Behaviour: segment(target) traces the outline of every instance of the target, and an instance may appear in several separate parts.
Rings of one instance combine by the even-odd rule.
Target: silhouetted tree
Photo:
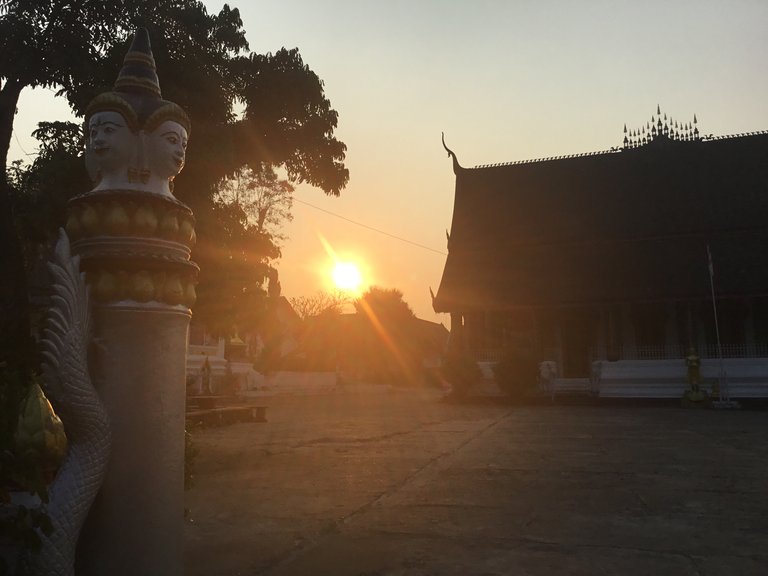
[[[255,171],[248,167],[241,169],[231,178],[226,179],[221,185],[217,194],[216,200],[225,204],[238,204],[246,214],[248,225],[253,226],[257,233],[268,235],[277,246],[287,238],[281,231],[284,224],[293,220],[292,212],[294,187],[286,180],[280,178],[271,166],[264,169]]]
[[[415,324],[416,318],[410,306],[404,301],[402,291],[395,289],[389,289],[373,286],[354,303],[359,319],[359,335],[356,341],[349,342],[351,347],[360,346],[360,351],[351,353],[361,358],[376,379],[405,383],[411,383],[419,378],[418,356],[418,341]],[[352,355],[347,351],[346,356]]]
[[[351,302],[351,298],[349,293],[339,290],[329,291],[321,290],[310,296],[306,296],[292,297],[288,299],[291,305],[299,317],[303,320],[328,313],[341,313],[345,305]]]
[[[93,97],[111,89],[135,28],[148,27],[164,99],[176,102],[189,112],[193,125],[185,169],[176,180],[175,195],[195,210],[198,244],[193,256],[201,268],[198,315],[222,329],[244,311],[243,301],[261,294],[268,267],[264,262],[280,254],[263,230],[251,224],[243,210],[214,200],[221,183],[248,166],[256,178],[282,165],[292,182],[307,182],[337,196],[349,178],[343,163],[346,147],[332,136],[338,118],[324,94],[322,82],[303,62],[298,51],[282,49],[273,54],[250,54],[238,10],[225,5],[217,14],[209,14],[203,3],[196,0],[121,0],[74,3],[62,0],[1,0],[0,5],[0,155],[6,168],[14,115],[23,87],[54,86],[79,116]],[[0,354],[13,359],[29,331],[21,245],[16,234],[15,201],[31,190],[32,175],[9,182],[7,168],[0,180],[0,315],[4,320]],[[71,141],[69,130],[52,133],[56,151],[74,161],[75,151],[62,143]],[[62,199],[86,191],[89,187],[75,181],[63,183],[58,193]],[[236,101],[246,106],[242,118],[233,113]],[[84,172],[82,167],[70,171],[76,181]],[[41,177],[45,172],[41,162],[35,170]],[[12,196],[13,186],[28,186]],[[246,311],[257,315],[258,305]],[[58,223],[63,224],[63,210]]]

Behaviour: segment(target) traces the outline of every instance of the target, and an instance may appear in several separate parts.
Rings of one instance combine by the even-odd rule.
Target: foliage
[[[67,203],[70,198],[91,187],[82,157],[83,139],[81,126],[70,122],[41,122],[33,133],[39,143],[39,153],[32,163],[25,166],[20,161],[13,164],[9,173],[17,225],[21,233],[21,240],[25,250],[27,263],[35,246],[46,246],[56,238],[58,228],[62,226]]]
[[[38,552],[42,546],[41,533],[50,536],[53,532],[53,528],[50,518],[42,505],[35,506],[18,505],[4,509],[0,518],[0,540],[12,550],[18,550],[22,553],[10,558],[10,565],[0,556],[0,574],[14,574],[18,576],[35,576],[30,565],[31,556],[23,552]]]
[[[389,324],[406,321],[415,318],[415,315],[410,307],[403,299],[403,294],[400,290],[392,288],[390,289],[374,286],[372,286],[356,301],[355,306],[358,312],[368,315],[372,313],[383,323]]]
[[[19,372],[9,368],[5,365],[0,365],[0,501],[7,502],[9,496],[7,490],[12,487],[35,494],[43,501],[47,501],[46,477],[45,462],[35,454],[21,453],[16,449],[15,434],[21,408],[30,390],[30,381],[23,378]]]
[[[344,291],[339,290],[329,291],[321,290],[310,296],[306,296],[292,297],[288,299],[296,314],[303,320],[319,316],[323,314],[333,313],[337,314],[342,312],[343,307],[351,301],[349,293]]]
[[[211,14],[199,0],[115,0],[109,3],[52,1],[6,0],[0,3],[0,136],[0,155],[5,166],[18,97],[24,87],[44,86],[56,88],[80,116],[94,96],[111,88],[136,27],[148,27],[164,99],[176,102],[189,112],[193,125],[186,166],[175,182],[175,194],[192,208],[197,218],[198,245],[192,257],[202,269],[196,315],[214,323],[212,332],[229,331],[245,305],[253,307],[252,317],[259,315],[259,300],[269,261],[279,256],[277,223],[267,215],[261,223],[251,221],[241,207],[226,206],[215,196],[224,182],[245,170],[253,179],[270,182],[277,166],[283,168],[292,182],[307,182],[337,196],[349,178],[343,163],[346,147],[333,136],[338,117],[324,94],[322,82],[303,61],[296,48],[263,55],[250,54],[238,9],[227,6]],[[37,132],[42,141],[41,154],[27,173],[16,172],[0,180],[0,305],[16,338],[28,332],[24,283],[18,281],[23,262],[21,245],[16,236],[13,213],[35,214],[31,207],[49,207],[33,225],[31,236],[41,242],[47,230],[63,224],[65,200],[89,188],[75,140],[76,129],[61,123],[52,123]],[[235,115],[235,104],[245,107],[241,117]]]
[[[281,335],[277,334],[272,334],[266,341],[254,364],[254,368],[263,375],[268,375],[279,369],[282,364],[281,349]]]
[[[248,224],[253,227],[256,233],[267,235],[276,246],[287,238],[281,232],[281,226],[285,223],[293,220],[292,210],[294,187],[287,181],[279,178],[273,167],[269,166],[256,172],[249,167],[242,168],[231,178],[226,179],[219,188],[215,200],[224,204],[233,204],[241,207],[246,216]]]
[[[358,349],[352,356],[347,350],[346,357],[355,356],[357,361],[374,381],[413,384],[421,379],[418,335],[416,330],[415,315],[409,305],[405,302],[401,290],[372,286],[354,304],[360,319],[359,328],[360,332],[351,346]]]
[[[216,336],[230,335],[235,324],[242,326],[257,326],[266,313],[266,294],[264,283],[270,274],[269,260],[279,257],[280,252],[267,234],[260,233],[247,223],[247,217],[241,206],[218,202],[209,206],[206,211],[196,213],[198,244],[195,253],[195,260],[200,267],[197,304],[195,308],[196,320],[205,325],[208,332]]]
[[[20,504],[13,507],[7,507],[0,517],[0,538],[6,542],[17,543],[22,549],[35,550],[41,546],[40,533],[50,534],[52,529],[50,519],[46,513],[48,471],[44,469],[43,461],[31,454],[20,454],[16,449],[14,437],[20,407],[29,392],[29,382],[22,377],[18,371],[11,369],[5,364],[0,364],[0,508],[10,503],[10,491],[28,492],[39,500],[39,504],[25,505]],[[0,557],[0,574],[8,573],[10,567],[4,566]],[[17,571],[24,574],[24,566],[18,566]]]
[[[337,125],[338,115],[324,95],[322,80],[303,63],[297,48],[289,50],[283,48],[275,53],[263,55],[255,54],[240,60],[241,67],[242,94],[246,109],[244,124],[246,149],[252,149],[258,160],[285,166],[290,180],[319,187],[329,194],[337,195],[348,181],[348,172],[343,163],[346,146],[331,136]]]
[[[468,356],[464,355],[449,355],[442,367],[442,373],[443,377],[451,386],[451,395],[455,397],[462,397],[466,395],[471,387],[482,379],[482,374],[477,362]]]

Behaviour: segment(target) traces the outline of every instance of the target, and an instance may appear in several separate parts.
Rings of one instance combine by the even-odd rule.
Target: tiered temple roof
[[[768,243],[768,132],[715,138],[699,136],[697,118],[681,124],[656,112],[653,127],[628,131],[624,147],[605,152],[467,169],[461,167],[452,151],[456,180],[455,203],[444,274],[433,304],[437,312],[611,302],[708,298],[707,245],[711,247],[720,295],[768,294],[768,267],[762,263]]]

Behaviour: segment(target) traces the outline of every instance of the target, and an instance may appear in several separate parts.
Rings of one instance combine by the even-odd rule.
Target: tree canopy
[[[360,323],[360,331],[356,343],[351,343],[352,347],[358,350],[352,354],[361,359],[378,379],[396,381],[413,382],[417,380],[418,364],[418,344],[415,326],[417,317],[403,298],[403,293],[397,289],[390,289],[372,286],[354,303]]]
[[[310,296],[289,297],[289,301],[296,314],[303,320],[326,314],[341,314],[345,305],[352,301],[352,297],[346,292],[339,290],[335,290],[331,291],[321,290]]]
[[[250,222],[242,206],[220,202],[216,196],[223,182],[248,168],[255,177],[272,174],[281,166],[292,183],[305,182],[337,196],[349,180],[344,162],[346,146],[334,137],[338,116],[325,95],[322,81],[303,61],[298,49],[283,49],[267,54],[250,54],[238,9],[226,5],[217,13],[209,13],[202,2],[195,0],[114,0],[110,2],[71,2],[67,0],[0,0],[0,155],[6,168],[0,189],[0,315],[17,308],[27,297],[15,279],[22,268],[21,245],[13,231],[18,223],[12,215],[31,190],[57,207],[73,196],[86,191],[80,142],[73,147],[73,128],[64,124],[43,126],[41,156],[26,175],[12,177],[7,161],[15,111],[23,88],[41,86],[54,87],[80,116],[93,97],[111,89],[135,30],[140,26],[148,29],[164,99],[178,103],[193,120],[186,167],[176,180],[174,194],[196,212],[198,244],[192,256],[201,268],[197,316],[223,330],[240,313],[256,313],[270,261],[280,255],[271,235]],[[51,180],[45,163],[54,161],[69,166],[67,181]],[[63,225],[63,211],[57,219],[48,225]],[[19,321],[11,322],[13,331],[20,332]]]
[[[236,204],[242,207],[249,225],[253,226],[258,233],[269,235],[273,242],[277,245],[286,239],[281,229],[284,224],[293,220],[292,214],[294,186],[289,182],[279,177],[271,167],[255,171],[247,167],[237,172],[233,178],[229,178],[224,181],[218,190],[215,201],[227,204]]]

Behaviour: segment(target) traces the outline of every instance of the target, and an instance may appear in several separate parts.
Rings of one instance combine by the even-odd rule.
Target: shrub
[[[482,373],[479,367],[475,361],[467,356],[449,356],[444,363],[442,369],[443,378],[451,385],[451,393],[455,395],[462,396],[466,394],[471,386],[477,382],[482,378]]]

